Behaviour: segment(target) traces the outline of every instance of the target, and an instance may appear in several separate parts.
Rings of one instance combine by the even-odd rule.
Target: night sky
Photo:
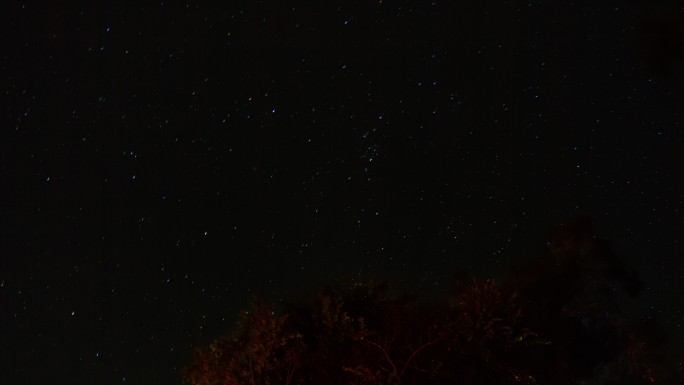
[[[684,10],[677,1],[422,1],[280,2],[265,0],[108,5],[101,2],[3,2],[0,6],[0,216],[0,384],[181,384],[181,369],[189,362],[194,348],[228,332],[252,294],[280,303],[336,279],[381,277],[431,294],[447,290],[454,271],[493,276],[538,254],[555,225],[587,216],[623,261],[638,271],[646,289],[633,305],[643,317],[656,317],[674,340],[684,344],[683,280],[684,188]]]

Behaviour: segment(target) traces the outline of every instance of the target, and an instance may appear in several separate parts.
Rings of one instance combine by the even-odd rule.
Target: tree
[[[300,334],[284,329],[286,316],[276,315],[273,306],[266,306],[257,299],[253,299],[250,308],[241,313],[236,331],[229,338],[220,338],[211,343],[208,347],[196,349],[194,360],[185,370],[185,380],[194,385],[231,385],[292,384],[293,378],[299,364],[303,347]]]
[[[185,371],[185,381],[193,385],[430,385],[453,384],[476,385],[539,384],[654,384],[656,375],[667,379],[663,366],[657,366],[655,328],[631,322],[620,314],[612,288],[621,283],[629,294],[636,293],[639,283],[628,269],[619,264],[606,246],[583,222],[565,227],[554,235],[545,254],[517,270],[503,286],[470,277],[460,280],[446,302],[430,302],[406,293],[391,296],[387,283],[370,283],[326,287],[305,300],[290,304],[280,311],[254,299],[249,309],[241,313],[237,328],[230,336],[218,339],[208,346],[196,350],[194,359]]]
[[[193,385],[294,384],[435,384],[457,381],[464,384],[534,383],[534,374],[519,366],[515,357],[519,350],[532,349],[538,337],[520,324],[522,312],[514,303],[514,297],[505,296],[493,283],[474,280],[469,288],[458,296],[452,304],[427,303],[407,295],[391,298],[387,293],[387,286],[374,284],[357,285],[348,291],[330,287],[317,293],[308,301],[293,305],[283,314],[277,314],[274,308],[255,300],[248,311],[242,311],[237,329],[230,337],[218,339],[207,347],[197,349],[193,360],[184,373],[186,381]]]

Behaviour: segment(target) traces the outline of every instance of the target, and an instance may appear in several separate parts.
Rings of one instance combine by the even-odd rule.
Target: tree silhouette
[[[193,384],[219,384],[232,385],[253,384],[292,384],[293,376],[300,362],[303,349],[300,334],[284,329],[286,317],[276,315],[272,306],[266,306],[259,300],[253,298],[250,308],[241,313],[236,331],[230,337],[217,339],[207,347],[196,349],[194,361],[186,369],[186,379]]]
[[[194,358],[183,374],[185,381],[193,385],[274,385],[278,384],[355,385],[461,384],[468,385],[541,384],[654,384],[657,371],[665,381],[668,375],[657,364],[653,340],[654,333],[638,323],[632,323],[622,317],[613,299],[615,285],[620,284],[629,294],[635,294],[639,284],[632,272],[620,265],[607,247],[583,221],[557,232],[540,258],[516,269],[509,279],[501,285],[471,277],[460,277],[446,302],[431,302],[407,293],[391,296],[388,284],[371,282],[346,286],[328,286],[308,298],[278,310],[255,299],[248,310],[241,313],[237,327],[230,336],[217,339],[209,346],[197,349]]]
[[[491,282],[473,280],[466,290],[454,296],[451,304],[423,302],[412,296],[389,297],[386,285],[369,283],[345,291],[330,287],[315,294],[311,300],[290,307],[287,312],[278,315],[273,308],[255,300],[248,311],[242,312],[238,326],[230,337],[218,339],[207,347],[196,350],[194,359],[185,372],[185,380],[194,385],[273,384],[436,384],[456,382],[467,384],[535,384],[534,372],[521,365],[525,351],[547,343],[522,325],[522,311],[515,303],[515,296],[506,295]]]

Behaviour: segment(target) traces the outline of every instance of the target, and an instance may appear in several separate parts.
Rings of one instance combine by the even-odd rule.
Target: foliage
[[[269,384],[291,384],[293,376],[301,359],[303,348],[300,334],[284,329],[287,316],[276,315],[272,306],[266,306],[254,298],[249,309],[241,313],[236,331],[231,337],[217,339],[207,347],[196,349],[194,360],[186,370],[185,377],[191,384],[216,385]]]
[[[347,291],[331,288],[318,292],[309,301],[292,306],[282,314],[256,300],[252,302],[250,309],[241,313],[238,327],[230,337],[218,339],[207,347],[196,350],[194,359],[185,372],[185,380],[192,385],[331,384],[379,385],[384,384],[537,384],[546,379],[540,366],[553,364],[537,359],[552,342],[542,338],[525,326],[525,316],[515,293],[507,293],[490,281],[472,280],[470,285],[454,296],[450,304],[425,303],[409,296],[390,298],[384,285],[358,285]],[[650,369],[639,362],[637,366],[629,363],[638,355],[638,346],[633,344],[623,357],[599,368],[614,377],[620,374],[632,381],[641,377],[645,384]],[[564,383],[581,383],[579,378],[565,378]],[[635,376],[637,371],[644,376]]]
[[[674,382],[677,372],[665,370],[668,351],[663,349],[665,338],[657,325],[628,321],[620,312],[616,292],[619,287],[629,296],[636,296],[642,286],[636,274],[620,262],[603,241],[595,236],[589,222],[580,221],[559,227],[543,255],[513,270],[509,280],[500,286],[489,280],[482,281],[469,277],[459,279],[447,301],[442,303],[428,302],[409,294],[391,295],[387,284],[355,282],[351,287],[326,287],[305,301],[290,304],[281,312],[256,300],[240,316],[237,328],[230,336],[218,339],[208,346],[196,350],[194,359],[185,370],[185,380],[192,385],[431,385],[451,384],[472,385],[542,384],[569,385],[649,384]]]

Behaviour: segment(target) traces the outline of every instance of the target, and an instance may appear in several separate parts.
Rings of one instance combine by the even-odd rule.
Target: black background
[[[683,274],[682,114],[684,103],[684,11],[677,2],[601,1],[375,1],[341,3],[250,1],[110,5],[90,3],[4,1],[1,6],[0,103],[2,123],[0,141],[0,384],[179,384],[180,370],[189,360],[193,348],[229,331],[237,312],[253,294],[278,302],[340,277],[382,277],[432,293],[447,291],[451,274],[461,269],[488,277],[539,253],[552,227],[576,217],[588,216],[620,256],[639,271],[647,289],[633,307],[643,317],[655,317],[669,330],[673,341],[681,341]]]

